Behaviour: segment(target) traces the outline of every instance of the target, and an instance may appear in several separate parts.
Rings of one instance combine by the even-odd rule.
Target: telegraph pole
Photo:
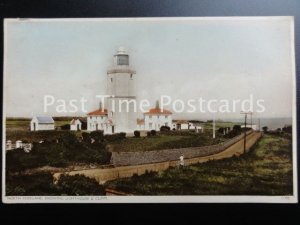
[[[213,139],[215,139],[215,114],[213,114]]]
[[[245,117],[244,122],[244,153],[246,153],[246,135],[247,121],[247,116],[248,114],[251,115],[251,130],[252,128],[252,112],[248,112],[240,111],[242,112],[240,113],[245,115],[244,119]]]

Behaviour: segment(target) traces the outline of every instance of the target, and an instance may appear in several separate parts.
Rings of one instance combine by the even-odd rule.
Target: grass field
[[[6,118],[6,128],[8,131],[13,130],[29,130],[30,128],[30,124],[31,118]],[[72,117],[54,117],[55,125],[55,127],[58,127],[67,124],[69,124],[72,119]]]
[[[108,187],[137,195],[291,195],[293,191],[292,182],[292,149],[291,138],[286,136],[265,135],[259,142],[257,146],[248,153],[237,158],[237,157],[216,161],[211,161],[206,163],[183,167],[184,168],[171,168],[165,171],[158,173],[151,172],[140,176],[136,176],[108,182]]]
[[[192,133],[184,135],[179,135],[183,133],[182,132],[177,135],[174,131],[170,131],[170,135],[166,134],[162,134],[151,137],[143,137],[139,138],[131,137],[112,143],[110,143],[110,147],[111,151],[119,152],[136,151],[146,151],[166,149],[193,147],[203,146],[217,144],[227,140],[218,134],[215,139],[212,139],[210,135],[206,134],[198,133],[199,134]]]

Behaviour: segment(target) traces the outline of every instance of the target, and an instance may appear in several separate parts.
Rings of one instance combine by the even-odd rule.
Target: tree
[[[152,136],[155,136],[156,134],[156,130],[151,130],[150,132]]]
[[[87,143],[91,143],[91,138],[89,133],[85,132],[82,133],[82,138],[83,142]]]
[[[61,126],[61,130],[70,130],[70,125],[69,124],[65,124]]]
[[[292,126],[290,125],[284,127],[283,126],[282,131],[288,133],[292,133]]]
[[[134,132],[134,136],[138,138],[140,137],[140,131],[135,130]]]
[[[237,131],[241,131],[242,129],[241,130],[241,125],[234,125],[233,128],[233,130]]]
[[[170,127],[168,126],[161,126],[160,129],[161,132],[165,132],[170,131]]]
[[[99,131],[93,131],[90,133],[90,137],[94,139],[96,143],[97,142],[103,141],[104,137],[104,134],[102,130],[97,130]]]
[[[262,127],[263,131],[263,132],[267,133],[268,132],[268,128],[269,127],[266,126]]]

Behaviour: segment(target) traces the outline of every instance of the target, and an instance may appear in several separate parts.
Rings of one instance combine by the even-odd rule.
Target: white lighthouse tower
[[[134,111],[134,105],[136,104],[135,85],[135,70],[129,66],[129,55],[124,47],[120,47],[117,52],[114,56],[113,66],[107,70],[107,92],[109,96],[107,104],[108,104],[108,120],[110,123],[111,133],[120,132],[133,132],[136,127],[136,114]]]

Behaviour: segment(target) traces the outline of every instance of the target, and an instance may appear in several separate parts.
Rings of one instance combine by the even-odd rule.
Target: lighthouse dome
[[[118,52],[117,50],[117,54],[127,54],[126,48],[122,47],[119,47]]]

